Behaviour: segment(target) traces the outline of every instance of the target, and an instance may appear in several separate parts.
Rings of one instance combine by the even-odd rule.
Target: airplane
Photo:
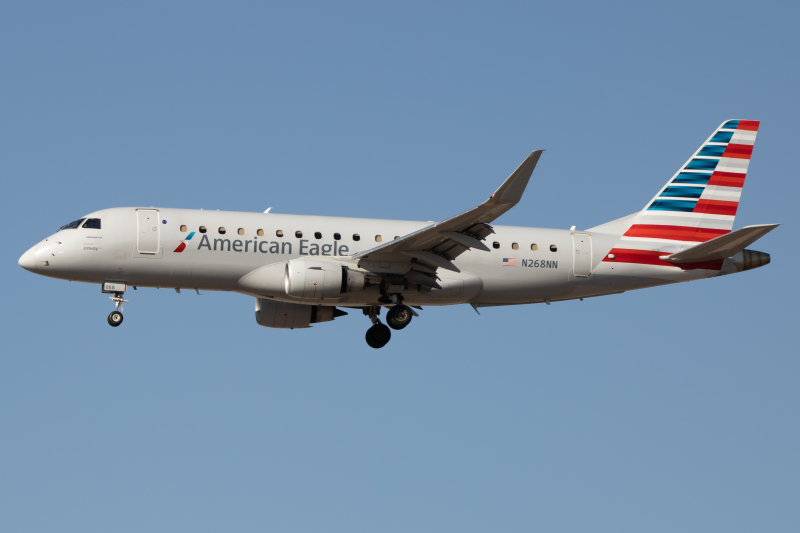
[[[424,306],[469,304],[477,311],[484,307],[557,302],[621,293],[627,291],[742,272],[769,264],[769,254],[745,248],[778,226],[774,224],[748,226],[731,231],[759,125],[757,120],[725,120],[641,211],[586,230],[489,225],[518,203],[544,150],[533,151],[483,204],[441,222],[430,222],[277,214],[145,207],[114,208],[93,212],[68,224],[24,253],[18,261],[24,269],[47,277],[98,284],[116,306],[107,319],[113,328],[122,324],[124,297],[129,288],[146,287],[235,292],[254,297],[256,323],[271,328],[305,328],[349,314],[342,309],[359,310],[372,321],[365,338],[371,348],[381,348],[389,342],[393,330],[403,330]],[[380,318],[381,308],[386,308],[385,325]]]

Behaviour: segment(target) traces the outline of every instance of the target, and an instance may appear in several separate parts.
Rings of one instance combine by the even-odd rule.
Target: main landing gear
[[[366,341],[369,346],[376,349],[381,348],[387,344],[391,338],[391,329],[398,330],[405,328],[410,322],[413,316],[413,312],[408,306],[398,303],[391,308],[387,313],[386,319],[388,326],[380,322],[379,317],[381,306],[372,306],[364,309],[364,314],[368,315],[373,324],[366,332]]]
[[[114,292],[112,297],[108,297],[116,304],[116,310],[111,312],[108,317],[108,323],[113,327],[117,327],[123,322],[122,305],[123,302],[127,302],[129,301],[123,299],[124,292]]]

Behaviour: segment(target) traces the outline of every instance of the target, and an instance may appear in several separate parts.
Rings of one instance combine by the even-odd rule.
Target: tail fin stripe
[[[728,157],[735,158],[750,159],[753,149],[753,145],[736,144],[730,143],[721,155],[721,157]]]
[[[679,200],[656,200],[649,206],[648,210],[684,211],[687,212],[693,212],[697,201]]]
[[[717,186],[713,185],[705,188],[700,198],[704,200],[711,200],[734,201],[738,202],[741,196],[742,188],[738,187]]]
[[[738,125],[736,129],[741,130],[758,131],[759,125],[759,121],[741,120]]]
[[[707,142],[712,143],[729,143],[734,135],[735,132],[719,131]]]
[[[704,187],[680,186],[669,186],[660,195],[660,197],[670,197],[693,198],[700,198],[704,191]]]
[[[630,237],[651,238],[695,242],[704,242],[717,237],[730,233],[730,230],[724,229],[717,229],[701,228],[682,226],[635,224],[623,235]]]
[[[749,159],[742,159],[725,157],[720,159],[718,165],[720,171],[731,172],[737,172],[743,174],[747,172],[749,164]]]
[[[738,130],[732,134],[733,136],[730,142],[734,144],[747,145],[754,145],[757,134],[758,133],[754,131]]]
[[[740,202],[735,202],[712,200],[699,200],[693,211],[699,213],[717,214],[724,215],[735,216],[739,203]]]
[[[711,175],[707,185],[712,186],[743,187],[746,175],[742,174],[717,171]]]
[[[707,173],[698,173],[680,172],[672,181],[672,183],[679,184],[696,184],[703,185],[707,184],[714,174],[718,173],[711,174]]]
[[[716,167],[719,161],[715,159],[692,159],[685,167],[685,169],[690,170],[714,170]]]
[[[697,155],[699,156],[720,157],[725,153],[726,149],[726,145],[705,145],[700,151]]]

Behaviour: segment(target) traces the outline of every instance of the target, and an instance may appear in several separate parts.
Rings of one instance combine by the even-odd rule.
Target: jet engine
[[[309,328],[310,324],[331,321],[337,317],[347,315],[347,313],[331,306],[324,306],[289,303],[257,298],[255,305],[255,314],[257,323],[262,326],[274,328]]]
[[[342,265],[336,263],[302,258],[290,260],[286,264],[284,280],[286,294],[292,297],[313,300],[319,300],[325,298],[335,298],[342,294],[363,290],[366,281],[365,274],[359,271],[349,269]]]

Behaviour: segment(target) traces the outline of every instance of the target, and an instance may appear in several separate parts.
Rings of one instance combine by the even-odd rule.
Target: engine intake
[[[333,321],[336,317],[348,315],[347,313],[332,306],[324,306],[282,302],[259,298],[256,298],[255,307],[256,322],[261,326],[284,329],[307,328],[314,323]]]

